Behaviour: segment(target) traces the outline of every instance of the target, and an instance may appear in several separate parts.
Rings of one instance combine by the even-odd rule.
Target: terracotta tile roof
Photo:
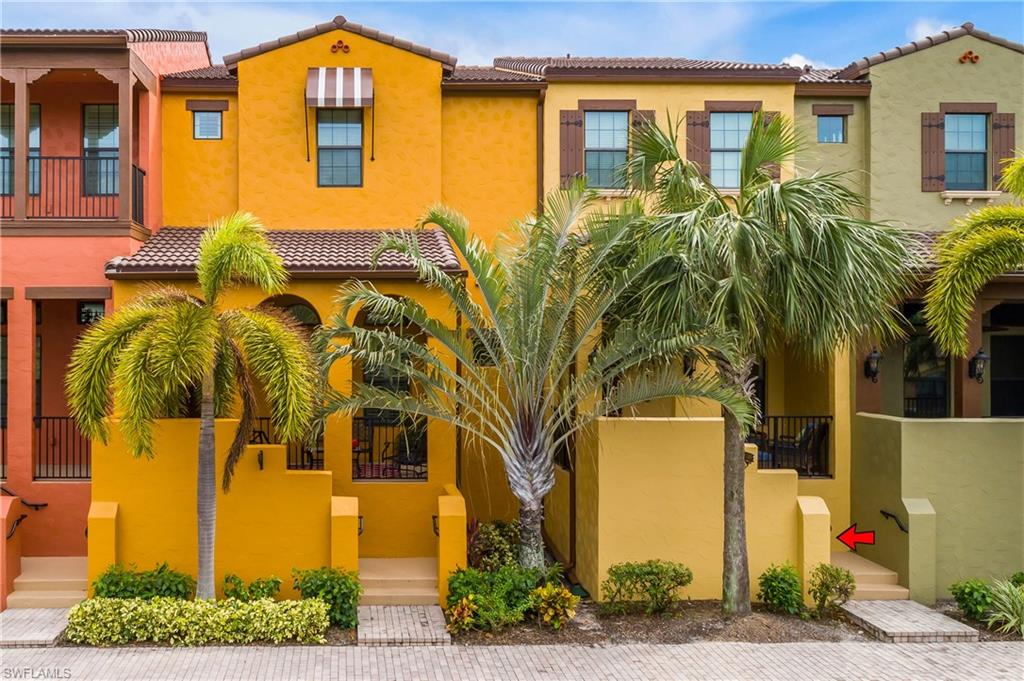
[[[494,58],[493,65],[499,69],[546,77],[561,75],[604,75],[611,76],[633,74],[713,76],[723,76],[784,79],[794,81],[798,79],[802,69],[790,65],[737,62],[717,60],[701,60],[673,57],[514,57],[509,56]]]
[[[447,237],[440,230],[269,230],[269,237],[291,274],[298,277],[307,276],[345,275],[374,272],[386,276],[404,275],[415,276],[409,259],[393,253],[382,255],[375,269],[371,269],[371,253],[380,241],[381,235],[389,232],[416,235],[422,252],[433,264],[450,273],[462,272],[462,268]],[[106,264],[106,274],[109,279],[155,277],[192,277],[203,228],[165,227],[157,232],[132,256],[115,258]]]
[[[248,48],[225,56],[224,61],[229,69],[234,69],[238,61],[248,58],[337,29],[345,30],[441,62],[448,69],[454,68],[457,60],[453,56],[379,31],[348,20],[343,15],[338,15],[333,20]]]
[[[53,29],[43,28],[23,29],[12,28],[8,29],[0,29],[0,36],[7,37],[23,36],[32,37],[60,36],[65,37],[83,36],[92,37],[125,37],[128,43],[157,42],[207,42],[207,36],[206,32],[162,29]]]
[[[542,78],[535,75],[504,70],[489,66],[456,66],[451,74],[445,77],[445,82],[518,82],[537,83],[544,82]]]
[[[971,22],[966,22],[962,25],[888,50],[864,57],[851,63],[837,74],[837,78],[855,78],[865,75],[869,70],[871,66],[894,59],[968,35],[1020,52],[1024,53],[1024,45],[1007,40],[976,28]]]
[[[840,69],[823,69],[805,68],[799,79],[799,83],[818,83],[841,84],[859,84],[865,82],[861,80],[837,78]]]
[[[945,231],[937,230],[912,230],[907,232],[912,238],[909,248],[912,253],[922,260],[925,264],[926,269],[930,270],[934,269],[936,265],[935,256],[939,241]],[[1016,275],[1024,274],[1024,264],[1005,273],[1007,274]]]
[[[198,80],[223,79],[230,79],[237,80],[235,75],[231,74],[225,65],[212,65],[207,67],[166,74],[162,75],[164,80],[173,79]]]

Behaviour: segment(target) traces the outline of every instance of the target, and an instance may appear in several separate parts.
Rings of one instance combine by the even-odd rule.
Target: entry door
[[[991,416],[1024,416],[1024,335],[991,335]]]

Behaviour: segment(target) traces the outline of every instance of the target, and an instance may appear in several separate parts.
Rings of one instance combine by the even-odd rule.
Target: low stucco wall
[[[197,568],[196,478],[199,421],[195,419],[158,420],[154,432],[154,457],[134,458],[126,449],[115,423],[107,446],[94,440],[92,452],[93,473],[89,539],[89,581],[93,580],[114,561],[147,569],[165,560],[172,568],[195,575]],[[287,471],[285,446],[276,445],[249,446],[236,468],[230,491],[225,494],[220,485],[221,468],[238,421],[225,419],[216,422],[217,504],[215,579],[219,591],[225,574],[234,573],[246,580],[274,575],[282,579],[282,596],[296,596],[290,580],[292,567],[313,568],[331,564],[332,478],[330,471]],[[263,452],[262,471],[257,453]]]
[[[909,587],[913,598],[927,602],[948,595],[948,587],[959,579],[1003,577],[1024,567],[1024,419],[911,419],[862,413],[855,416],[852,488],[853,519],[864,529],[876,529],[876,545],[861,547],[859,553],[898,572],[901,584]],[[910,534],[900,531],[893,521],[882,519],[880,509],[894,512],[909,525]]]
[[[721,418],[623,418],[598,420],[577,442],[577,578],[595,598],[610,566],[616,563],[657,558],[682,562],[694,572],[694,583],[684,591],[692,599],[716,599],[721,597],[723,534],[723,423]],[[756,595],[756,578],[769,564],[788,562],[799,567],[802,554],[817,559],[828,554],[828,521],[804,523],[802,535],[797,473],[787,470],[762,471],[751,465],[747,470],[747,531],[752,591]],[[814,510],[828,512],[820,498]]]

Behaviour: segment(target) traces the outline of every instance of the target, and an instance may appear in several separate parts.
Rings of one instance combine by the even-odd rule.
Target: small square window
[[[819,115],[817,118],[817,141],[821,144],[841,144],[846,142],[846,117],[841,115]]]
[[[217,140],[222,139],[222,111],[193,111],[194,125],[194,139],[201,140]]]
[[[77,321],[79,325],[90,325],[104,318],[105,305],[103,301],[79,301],[77,307]]]

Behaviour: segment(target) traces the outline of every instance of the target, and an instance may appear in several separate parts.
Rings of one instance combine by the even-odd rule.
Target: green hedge
[[[329,624],[328,605],[320,599],[275,602],[271,598],[247,602],[231,599],[219,601],[193,601],[164,597],[148,599],[91,598],[70,609],[66,634],[69,641],[97,646],[121,645],[148,642],[185,646],[216,644],[285,643],[322,643]]]
[[[159,564],[151,570],[139,571],[133,566],[128,567],[118,564],[112,565],[93,582],[93,592],[96,597],[113,598],[134,598],[149,599],[157,597],[167,597],[183,599],[191,599],[195,593],[195,581],[190,575],[170,569],[167,562]]]

